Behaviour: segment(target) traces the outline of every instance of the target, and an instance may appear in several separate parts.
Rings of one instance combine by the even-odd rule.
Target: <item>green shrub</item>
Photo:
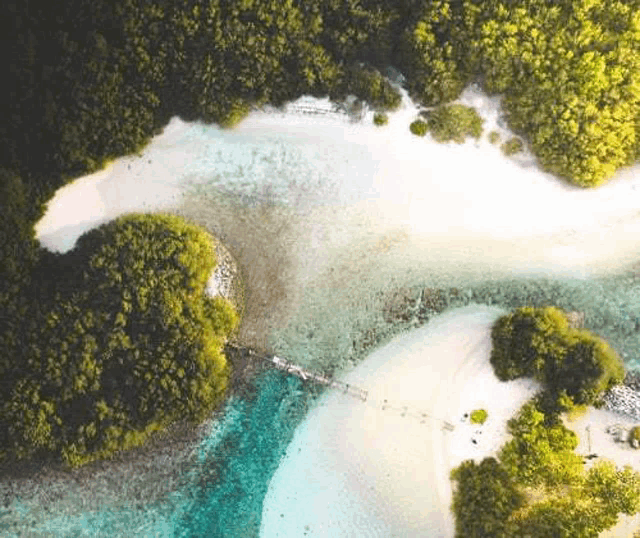
[[[492,342],[491,363],[498,378],[504,380],[525,376],[532,377],[544,384],[557,402],[562,393],[569,398],[574,405],[593,404],[603,392],[624,379],[625,370],[622,361],[605,341],[586,330],[570,328],[565,314],[553,307],[539,308],[523,307],[497,320],[492,329]]]
[[[621,470],[617,469],[613,463],[608,461],[600,461],[590,468],[581,483],[571,488],[560,488],[539,502],[532,503],[513,514],[507,528],[508,536],[527,536],[533,538],[546,538],[550,536],[568,538],[597,538],[602,531],[610,528],[618,522],[618,514],[632,515],[638,512],[640,496],[640,475],[628,466]]]
[[[401,95],[397,89],[392,85],[390,81],[377,70],[369,67],[361,66],[356,66],[352,68],[347,76],[347,91],[362,100],[366,102],[373,108],[381,111],[394,110],[400,107],[402,100]]]
[[[519,138],[513,137],[502,144],[501,149],[505,156],[510,156],[522,152],[524,146],[522,140]]]
[[[492,349],[490,361],[498,378],[504,381],[524,376],[531,377],[543,382],[547,377],[547,372],[562,362],[566,349],[564,337],[569,328],[568,320],[562,311],[553,307],[540,308],[522,307],[498,319],[492,329]]]
[[[603,460],[598,462],[588,470],[584,485],[590,496],[608,512],[608,516],[615,522],[619,513],[630,515],[637,513],[640,509],[640,474],[627,465],[622,469],[617,469],[613,461]]]
[[[539,410],[533,402],[528,402],[522,407],[517,416],[508,422],[508,431],[514,437],[502,447],[499,453],[499,460],[504,467],[518,483],[534,486],[539,484],[556,485],[563,483],[575,483],[580,479],[582,472],[582,458],[573,452],[579,442],[574,432],[568,429],[561,423],[550,425],[545,421],[545,414]]]
[[[540,398],[536,398],[523,406],[515,417],[508,422],[508,430],[512,438],[500,450],[498,459],[486,458],[478,465],[472,461],[466,461],[451,472],[454,488],[452,508],[456,519],[456,537],[462,538],[468,536],[510,538],[514,536],[545,538],[549,536],[595,538],[603,531],[616,523],[620,512],[631,516],[640,509],[640,474],[627,467],[621,470],[609,461],[598,461],[585,473],[582,457],[574,452],[578,443],[576,435],[557,420],[550,420],[539,408]]]
[[[250,107],[248,103],[242,100],[236,100],[223,112],[218,121],[221,127],[226,128],[232,128],[238,124],[248,116],[250,112]]]
[[[491,144],[497,144],[501,138],[499,132],[495,131],[491,131],[488,136],[488,139]]]
[[[398,53],[401,71],[406,74],[410,93],[428,105],[436,105],[456,99],[467,84],[479,76],[485,92],[506,94],[503,103],[510,128],[524,135],[533,152],[546,170],[579,185],[587,187],[597,186],[610,178],[617,169],[637,161],[640,151],[640,123],[637,112],[640,104],[635,78],[622,75],[637,72],[640,61],[640,50],[634,44],[638,38],[636,11],[624,0],[615,0],[595,6],[590,3],[560,2],[521,2],[516,9],[504,2],[482,3],[439,1],[412,3],[403,11],[407,26],[399,25]]]
[[[484,423],[488,417],[488,414],[486,410],[483,409],[473,410],[470,416],[471,423],[476,424],[484,424]]]
[[[29,200],[29,187],[17,173],[0,167],[0,297],[3,291],[8,291],[9,284],[25,280],[38,259],[38,245],[32,223],[40,216],[39,208],[40,204],[36,204]]]
[[[570,495],[559,495],[530,505],[524,510],[514,515],[507,528],[509,536],[525,536],[529,538],[597,538],[602,530],[609,527],[614,523],[603,521],[601,508],[590,499],[574,493]]]
[[[425,136],[428,131],[428,124],[420,119],[417,119],[410,124],[410,130],[414,135],[419,136]]]
[[[484,121],[473,107],[457,104],[452,105],[439,106],[430,112],[428,123],[431,136],[438,142],[445,142],[454,141],[458,143],[463,143],[468,135],[477,139],[482,135],[482,125]]]
[[[373,119],[373,121],[374,125],[379,126],[383,126],[388,124],[388,119],[389,119],[387,115],[383,113],[375,113]]]
[[[406,75],[410,94],[429,107],[451,101],[457,98],[467,84],[471,81],[476,70],[474,52],[468,45],[471,39],[477,12],[474,8],[466,9],[467,5],[461,2],[439,1],[435,2],[415,2],[410,9],[405,9],[405,20],[397,37],[397,55],[398,67]]]
[[[507,538],[505,532],[507,520],[512,513],[524,504],[524,497],[518,490],[516,485],[501,464],[495,458],[485,458],[478,465],[472,460],[465,461],[451,472],[451,479],[455,482],[452,506],[456,519],[455,528],[455,538],[478,538],[490,536]]]
[[[629,441],[631,445],[635,448],[639,448],[640,446],[640,426],[636,426],[631,429],[629,436]]]
[[[566,339],[568,346],[564,360],[556,375],[547,379],[547,383],[554,392],[565,391],[576,404],[593,404],[603,392],[624,380],[625,370],[622,361],[612,348],[605,341],[586,330],[578,329],[571,329],[567,335]]]

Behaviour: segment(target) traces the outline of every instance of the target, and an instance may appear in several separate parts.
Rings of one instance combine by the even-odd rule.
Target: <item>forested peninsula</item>
[[[593,1],[425,1],[323,0],[316,2],[257,0],[241,1],[71,0],[60,3],[30,0],[2,5],[5,75],[0,102],[5,120],[0,127],[0,456],[13,459],[48,454],[76,466],[140,442],[179,415],[199,420],[223,398],[228,370],[219,350],[238,320],[228,304],[204,296],[204,283],[213,268],[212,238],[191,224],[174,217],[131,215],[87,233],[68,254],[58,255],[45,250],[34,237],[34,226],[54,192],[72,179],[101,169],[109,159],[138,152],[174,117],[232,127],[253,109],[268,104],[279,106],[301,95],[329,96],[338,102],[351,93],[381,112],[399,106],[399,93],[385,76],[390,65],[404,73],[411,96],[428,108],[455,100],[466,85],[474,81],[489,94],[501,94],[509,126],[526,141],[544,169],[580,187],[596,187],[640,158],[640,2],[636,0]]]

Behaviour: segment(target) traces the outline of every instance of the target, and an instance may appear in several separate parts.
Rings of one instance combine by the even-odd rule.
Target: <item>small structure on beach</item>
[[[605,431],[613,436],[615,442],[622,443],[626,442],[628,432],[626,428],[619,424],[613,424],[615,425],[608,426]]]

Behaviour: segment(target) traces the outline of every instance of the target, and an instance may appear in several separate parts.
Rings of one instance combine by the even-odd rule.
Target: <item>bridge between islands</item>
[[[344,382],[333,379],[325,375],[315,372],[307,370],[300,366],[288,360],[275,356],[270,357],[266,356],[259,356],[251,350],[249,350],[249,355],[270,363],[271,366],[307,381],[318,383],[359,399],[363,402],[370,402],[383,411],[390,411],[398,413],[403,417],[408,417],[420,420],[421,423],[425,423],[429,419],[442,423],[442,429],[448,431],[454,431],[454,425],[448,421],[444,419],[436,417],[425,411],[416,409],[406,405],[395,405],[389,402],[386,399],[381,402],[376,402],[371,400],[367,390]]]

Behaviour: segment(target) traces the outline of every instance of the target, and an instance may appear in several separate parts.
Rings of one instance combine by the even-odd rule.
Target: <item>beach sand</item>
[[[273,332],[289,325],[302,305],[306,289],[327,289],[330,294],[347,295],[364,308],[375,308],[366,297],[395,285],[408,285],[415,275],[435,275],[450,283],[463,273],[467,281],[488,277],[557,275],[584,278],[627,268],[640,252],[640,166],[620,171],[612,181],[597,189],[585,190],[568,185],[538,169],[530,153],[507,159],[485,139],[443,144],[410,134],[408,126],[419,110],[404,92],[403,107],[389,114],[389,125],[381,129],[371,124],[372,110],[358,123],[341,114],[313,115],[270,111],[254,112],[232,131],[174,118],[140,155],[117,159],[105,170],[73,182],[57,192],[36,229],[37,238],[49,249],[67,251],[82,232],[127,212],[169,211],[195,220],[223,241],[237,260],[246,282],[246,310],[238,342],[271,352],[274,344]],[[504,139],[511,134],[500,119],[499,98],[490,98],[470,86],[458,101],[476,106],[485,120],[485,133],[497,128]],[[301,105],[329,109],[328,100],[304,97],[288,106],[292,111]]]
[[[449,471],[466,459],[480,460],[491,455],[507,440],[506,422],[540,387],[529,379],[502,383],[494,376],[489,360],[491,347],[490,326],[504,310],[483,306],[470,306],[444,313],[420,328],[398,337],[369,356],[341,380],[370,391],[366,402],[335,392],[329,392],[298,429],[271,483],[264,503],[261,537],[316,536],[330,537],[363,536],[375,537],[406,536],[452,537],[454,521],[449,509],[452,495]],[[473,425],[464,415],[481,408],[487,410],[488,418],[483,426]],[[448,423],[454,426],[453,432],[442,427]]]

